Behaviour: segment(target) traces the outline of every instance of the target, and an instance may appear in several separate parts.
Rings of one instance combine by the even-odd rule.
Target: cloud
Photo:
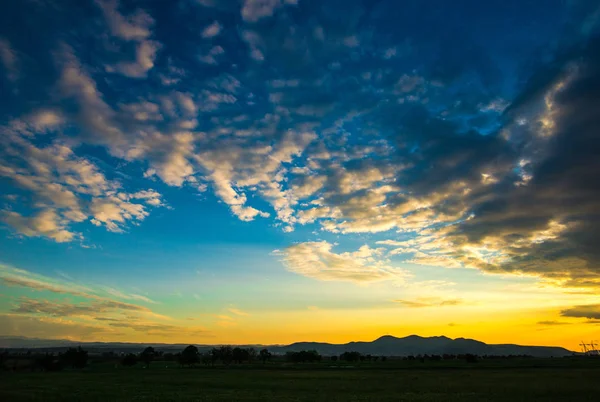
[[[60,284],[61,283],[50,282],[35,276],[32,276],[25,271],[13,269],[3,266],[2,267],[2,271],[0,271],[2,283],[7,286],[14,286],[30,288],[30,289],[44,291],[48,291],[61,294],[71,294],[71,295],[87,297],[91,295],[85,290],[81,290]]]
[[[132,294],[127,294],[120,291],[116,289],[108,287],[105,287],[104,290],[111,295],[121,299],[130,300],[135,300],[154,304],[158,303],[145,296],[131,293]]]
[[[222,29],[221,25],[218,21],[214,21],[213,23],[205,27],[202,31],[202,32],[201,36],[206,39],[207,38],[212,38],[218,36]]]
[[[238,316],[249,316],[250,314],[246,312],[236,308],[228,308],[228,311]]]
[[[244,2],[241,13],[243,19],[248,22],[256,22],[263,18],[272,17],[277,9],[281,7],[285,4],[297,4],[297,0],[244,0]]]
[[[113,66],[108,66],[108,71],[116,71],[130,78],[144,78],[147,76],[147,72],[153,68],[157,53],[160,49],[161,45],[154,41],[142,41],[136,46],[135,57],[135,61],[122,61]]]
[[[12,314],[0,314],[0,328],[2,328],[2,335],[9,336],[22,336],[26,333],[28,337],[46,339],[63,339],[83,341],[97,341],[99,337],[104,336],[113,332],[102,326],[88,323],[75,322],[67,320],[55,318]]]
[[[348,281],[360,283],[366,283],[387,280],[402,281],[407,274],[403,271],[389,265],[384,261],[377,261],[380,250],[363,246],[356,251],[337,254],[332,251],[333,245],[324,241],[319,242],[309,242],[295,244],[276,254],[282,256],[282,261],[290,271],[310,278],[327,281]]]
[[[537,322],[538,325],[547,326],[555,326],[568,325],[571,323],[560,321],[555,321],[552,320],[548,321],[541,321]]]
[[[154,23],[153,18],[143,10],[139,9],[129,16],[125,16],[119,12],[119,2],[116,0],[96,0],[96,4],[101,8],[112,34],[124,40],[142,40],[148,38],[151,33],[150,29]]]
[[[279,216],[286,216],[291,201],[287,199],[287,193],[281,190],[277,182],[284,179],[276,176],[283,164],[290,164],[295,157],[299,157],[305,149],[317,136],[311,132],[294,132],[290,130],[274,145],[261,143],[250,146],[238,141],[221,141],[216,148],[207,149],[197,155],[196,159],[203,169],[208,172],[207,176],[212,182],[216,195],[229,205],[233,213],[241,219],[246,221],[251,220],[258,216],[267,217],[268,213],[246,205],[247,199],[246,195],[234,189],[258,187],[267,200],[273,205]]]
[[[76,100],[79,106],[78,110],[71,118],[86,129],[82,134],[88,137],[92,142],[107,145],[116,153],[116,149],[126,143],[125,134],[114,124],[115,111],[104,101],[102,93],[98,89],[96,83],[84,68],[75,55],[73,49],[64,44],[56,56],[57,62],[61,69],[61,75],[57,84],[59,90],[65,97]]]
[[[13,313],[26,314],[42,314],[57,317],[80,316],[95,316],[110,312],[119,311],[118,310],[148,312],[146,308],[130,304],[110,301],[104,301],[88,303],[80,303],[78,304],[66,302],[56,302],[44,300],[33,299],[22,297],[17,306],[11,310]]]
[[[11,179],[15,185],[30,193],[35,207],[39,212],[28,216],[17,211],[7,210],[2,212],[1,219],[18,233],[30,237],[44,236],[58,242],[66,242],[81,239],[81,235],[69,229],[69,225],[91,219],[92,223],[99,226],[104,224],[109,231],[122,232],[127,222],[143,220],[149,214],[148,208],[164,206],[160,194],[153,190],[145,190],[130,194],[122,191],[120,182],[108,180],[91,161],[76,156],[66,144],[56,143],[43,148],[36,147],[28,138],[19,134],[28,134],[28,127],[52,127],[61,121],[57,116],[46,111],[29,116],[25,122],[13,122],[14,127],[25,127],[25,130],[12,131],[1,141],[4,146],[3,154],[7,157],[0,164],[0,176]]]
[[[596,288],[600,285],[600,255],[596,246],[598,213],[597,154],[598,53],[596,9],[582,6],[566,8],[568,24],[560,31],[551,16],[539,21],[545,35],[531,35],[524,28],[538,10],[526,7],[506,19],[496,6],[472,7],[473,20],[497,19],[493,29],[471,36],[468,24],[457,29],[456,9],[445,9],[450,17],[438,20],[419,2],[409,13],[390,2],[306,2],[272,0],[196,1],[207,8],[193,8],[203,15],[198,34],[174,42],[168,27],[173,16],[148,3],[146,10],[109,0],[99,1],[91,14],[80,13],[71,36],[43,24],[27,49],[11,37],[3,40],[0,52],[7,67],[18,53],[19,79],[28,78],[33,89],[9,101],[2,128],[0,175],[33,202],[9,202],[2,213],[3,221],[23,236],[43,236],[57,241],[80,240],[87,221],[116,232],[143,221],[154,207],[166,205],[161,196],[135,197],[147,188],[129,188],[130,182],[121,182],[82,154],[90,149],[125,168],[134,180],[150,179],[187,190],[210,192],[241,221],[261,219],[287,233],[300,228],[346,239],[358,235],[367,243],[386,247],[375,260],[351,260],[318,242],[299,243],[289,249],[315,258],[313,267],[289,256],[288,265],[308,275],[362,281],[360,272],[368,270],[370,277],[389,277],[386,259],[407,263],[482,270],[489,273],[535,276],[556,286]],[[449,35],[425,35],[418,27],[437,25]],[[499,47],[495,36],[509,28],[515,33]],[[24,63],[26,54],[40,63],[41,74]],[[181,27],[196,13],[180,12]],[[240,21],[239,29],[223,29],[230,21]],[[15,37],[27,35],[24,27],[15,26]],[[551,63],[544,66],[537,50],[541,49]],[[344,272],[340,260],[351,267]],[[47,52],[48,43],[59,44]]]
[[[139,221],[145,219],[148,215],[148,213],[143,205],[129,202],[126,195],[119,197],[118,195],[102,198],[95,198],[90,205],[90,212],[92,216],[91,223],[97,226],[105,225],[108,231],[122,233],[124,230],[122,225],[129,221]]]
[[[101,289],[95,289],[89,286],[81,285],[70,280],[59,280],[42,275],[0,264],[0,280],[3,285],[17,287],[23,287],[38,291],[46,291],[57,294],[75,296],[91,300],[91,304],[68,304],[41,300],[23,299],[21,305],[22,311],[38,309],[42,313],[57,315],[59,311],[65,312],[69,311],[76,312],[92,311],[95,309],[98,313],[109,310],[122,310],[140,312],[154,317],[163,318],[165,317],[154,313],[149,308],[130,303],[120,301],[106,296],[107,294],[121,299],[143,301],[149,303],[156,303],[146,297],[134,294],[126,294],[116,289],[105,287]],[[70,305],[73,309],[69,310]]]
[[[0,37],[0,61],[6,71],[6,76],[9,81],[14,82],[19,79],[18,62],[18,58],[16,53],[9,42],[5,38]]]
[[[170,135],[166,135],[158,132],[146,135],[139,139],[129,152],[129,157],[133,159],[138,159],[149,158],[151,167],[146,172],[145,176],[151,176],[155,175],[159,177],[166,183],[172,186],[182,186],[186,180],[195,173],[195,169],[190,160],[193,156],[193,152],[195,148],[195,135],[189,132],[182,131]]]
[[[147,72],[153,68],[157,53],[162,46],[156,41],[148,40],[152,33],[151,29],[154,24],[154,19],[146,12],[140,9],[136,9],[135,12],[128,16],[123,15],[119,11],[119,2],[116,0],[96,0],[96,4],[102,9],[105,19],[112,35],[126,42],[135,42],[135,61],[122,61],[115,64],[106,66],[107,71],[112,72],[118,72],[123,75],[132,78],[146,78]]]
[[[138,332],[142,332],[151,335],[167,335],[171,336],[175,335],[179,335],[183,333],[194,336],[207,336],[211,334],[208,331],[201,327],[194,327],[173,325],[140,321],[123,320],[116,322],[109,322],[108,327],[130,329]]]
[[[9,323],[1,328],[10,332],[19,328],[19,323],[24,323],[54,330],[57,326],[64,325],[74,329],[72,336],[92,336],[102,334],[116,335],[115,328],[125,328],[137,331],[144,331],[152,335],[163,335],[167,333],[188,333],[192,335],[207,335],[203,328],[185,328],[173,323],[173,318],[154,312],[150,308],[134,303],[139,302],[157,304],[145,296],[134,294],[127,294],[117,289],[99,286],[94,287],[81,285],[70,280],[59,280],[23,270],[0,265],[0,284],[7,286],[15,286],[27,288],[31,290],[49,292],[49,295],[42,295],[34,297],[21,296],[20,298],[11,298],[12,307],[9,314],[4,314],[0,319]],[[93,321],[104,323],[102,326],[90,325]],[[52,299],[57,295],[61,295],[61,299]],[[43,336],[48,339],[52,331]],[[124,299],[132,302],[117,300]]]
[[[600,320],[600,304],[592,304],[590,305],[583,305],[575,306],[571,308],[565,309],[560,312],[560,315],[564,317],[582,318],[586,318],[592,320]]]
[[[51,210],[44,210],[32,217],[25,217],[14,211],[5,211],[1,219],[7,224],[13,227],[19,233],[28,237],[34,237],[45,236],[59,243],[68,242],[72,241],[76,236],[76,234],[66,229],[65,220],[61,221],[55,211]]]
[[[402,300],[400,299],[396,300],[392,300],[396,303],[402,304],[403,306],[411,308],[441,307],[448,306],[455,306],[464,304],[464,301],[461,299],[443,299],[435,297],[422,297],[415,300]]]

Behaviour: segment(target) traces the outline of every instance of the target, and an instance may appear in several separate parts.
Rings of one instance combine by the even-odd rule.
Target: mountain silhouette
[[[284,353],[289,351],[314,350],[323,355],[337,355],[349,351],[355,351],[365,354],[393,356],[402,356],[431,354],[465,354],[490,355],[528,355],[538,357],[559,357],[571,355],[573,352],[561,347],[533,346],[523,346],[511,344],[487,344],[476,340],[461,338],[452,339],[444,336],[424,337],[413,335],[402,338],[386,335],[371,342],[352,342],[344,344],[336,344],[309,342],[300,342],[285,346],[269,348],[273,353]]]
[[[423,337],[415,335],[400,338],[389,335],[385,335],[371,342],[352,342],[344,344],[337,344],[314,342],[299,342],[288,345],[238,345],[243,347],[266,348],[275,354],[306,350],[314,350],[323,356],[339,355],[345,352],[355,351],[364,354],[387,356],[394,356],[460,354],[493,355],[527,355],[537,357],[560,357],[572,355],[574,352],[561,347],[541,346],[524,346],[512,344],[488,344],[472,339],[460,338],[452,339],[445,336]],[[165,350],[180,350],[188,344],[150,344],[128,343],[76,342],[68,340],[58,340],[0,336],[0,348],[56,349],[79,345],[88,349],[96,349],[101,351],[112,350],[126,352],[138,352],[147,346],[153,346],[158,349]],[[207,351],[215,345],[197,345],[200,351]]]

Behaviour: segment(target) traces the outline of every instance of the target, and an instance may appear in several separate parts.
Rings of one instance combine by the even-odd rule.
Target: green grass
[[[116,368],[110,364],[96,364],[83,371],[68,371],[51,373],[7,372],[0,373],[0,401],[7,401],[222,401],[461,401],[598,401],[600,397],[600,365],[596,362],[588,363],[546,360],[546,365],[538,362],[525,367],[519,362],[513,367],[505,361],[503,365],[447,366],[424,365],[403,366],[399,363],[369,365],[353,368],[332,368],[326,362],[314,367],[273,365],[249,367],[186,368],[172,367],[165,368],[165,363],[156,362],[150,369],[134,368]]]

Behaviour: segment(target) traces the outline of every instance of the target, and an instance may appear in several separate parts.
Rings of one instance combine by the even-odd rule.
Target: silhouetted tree
[[[136,355],[131,353],[130,353],[126,355],[125,355],[121,361],[122,366],[131,367],[137,364],[138,359]]]
[[[469,363],[476,363],[478,360],[476,355],[472,354],[466,354],[465,357],[466,362]]]
[[[154,359],[156,356],[156,352],[154,348],[152,347],[148,347],[144,349],[140,355],[140,360],[145,363],[145,367],[149,368],[150,364]]]
[[[197,347],[193,345],[189,345],[183,350],[179,356],[179,364],[184,365],[190,366],[194,365],[200,361],[200,354]]]
[[[34,364],[32,367],[37,368],[44,371],[59,371],[62,367],[59,361],[52,353],[47,353],[44,355],[36,357]]]
[[[257,356],[257,350],[253,348],[247,348],[246,350],[248,363],[249,362],[251,362],[255,360]]]
[[[312,362],[316,362],[321,360],[322,356],[312,349],[311,351],[287,352],[286,355],[286,360],[292,362],[297,363]]]
[[[259,359],[264,363],[262,364],[266,363],[266,361],[271,359],[272,354],[265,348],[265,349],[260,350],[259,355]]]
[[[332,356],[330,357],[331,361],[336,362],[338,360],[338,356]]]
[[[83,368],[86,366],[88,358],[88,352],[84,350],[80,347],[76,348],[70,348],[59,357],[59,360],[67,365],[71,366],[73,368]]]
[[[247,352],[246,350],[239,347],[235,347],[232,351],[232,360],[240,365],[243,361],[247,360]]]
[[[218,348],[212,348],[210,352],[209,352],[211,364],[214,366],[215,364],[219,359],[220,353]]]
[[[230,346],[221,346],[219,349],[219,358],[224,364],[229,365],[232,361],[234,357],[233,354],[233,348]]]
[[[8,368],[6,364],[9,356],[8,351],[2,351],[4,352],[0,353],[0,370],[8,370]]]
[[[340,360],[351,362],[355,362],[360,360],[364,357],[358,352],[353,351],[351,352],[345,352],[340,355]]]

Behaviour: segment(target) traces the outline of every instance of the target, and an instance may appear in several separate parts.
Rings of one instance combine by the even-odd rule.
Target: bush
[[[290,352],[286,353],[286,360],[292,362],[296,363],[313,362],[319,362],[322,358],[320,354],[313,350],[314,351],[310,351]]]
[[[123,358],[121,361],[122,366],[131,367],[136,365],[138,361],[137,356],[131,353],[130,353],[123,357]]]

